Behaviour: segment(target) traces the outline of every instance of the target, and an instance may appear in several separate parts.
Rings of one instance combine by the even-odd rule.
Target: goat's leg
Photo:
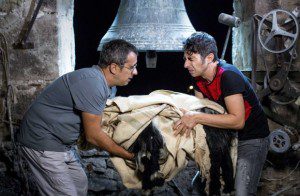
[[[233,169],[233,165],[229,150],[228,147],[223,154],[223,158],[221,166],[222,170],[222,174],[225,184],[223,192],[225,193],[229,193],[233,191],[234,189],[234,184]]]
[[[216,144],[217,141],[214,136],[215,136],[216,132],[209,127],[205,126],[206,134],[207,134],[206,137],[208,146],[210,153],[210,158],[211,162],[210,173],[209,193],[209,195],[220,195],[221,184],[220,181],[220,170],[222,158],[222,155],[219,148],[217,148],[218,144]]]
[[[211,164],[210,173],[210,178],[209,191],[209,195],[220,195],[221,184],[220,181],[220,172],[221,160],[222,160],[220,152],[216,150],[211,150],[210,153]]]

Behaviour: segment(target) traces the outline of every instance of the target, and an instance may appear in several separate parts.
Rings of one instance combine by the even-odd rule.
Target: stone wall
[[[51,0],[44,0],[28,37],[27,42],[31,42],[35,45],[33,49],[13,49],[12,44],[16,42],[28,13],[31,4],[31,0],[2,0],[0,3],[0,33],[3,34],[4,38],[7,43],[7,48],[6,52],[8,56],[8,77],[12,86],[14,97],[12,107],[12,114],[13,122],[18,124],[30,103],[43,88],[52,81],[64,73],[74,69],[75,59],[75,49],[73,26],[73,1]],[[0,71],[1,105],[0,118],[7,120],[5,107],[6,93],[7,90],[3,65],[5,63],[0,60]],[[9,133],[6,130],[7,125],[1,121],[0,134],[0,141],[5,140]]]

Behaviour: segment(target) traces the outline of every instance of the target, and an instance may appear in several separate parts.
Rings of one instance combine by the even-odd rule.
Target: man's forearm
[[[101,130],[99,130],[97,135],[91,136],[88,138],[87,136],[87,140],[91,143],[108,152],[113,155],[118,156],[122,158],[132,160],[134,156],[133,153],[131,153],[126,150],[122,147],[117,144],[105,133]]]
[[[214,127],[225,129],[232,129],[239,130],[243,128],[244,126],[244,122],[243,120],[239,120],[235,115],[231,114],[214,114],[198,113],[200,114],[196,114],[195,118],[197,123]]]
[[[85,131],[86,140],[102,149],[107,151],[112,154],[120,157],[126,159],[133,159],[134,155],[115,143],[106,133],[102,131],[101,123],[102,121],[102,115],[96,115],[84,112],[82,114],[84,131]]]

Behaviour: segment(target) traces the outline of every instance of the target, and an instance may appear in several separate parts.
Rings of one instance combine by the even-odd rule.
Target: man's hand
[[[190,137],[191,130],[194,128],[197,123],[197,118],[195,117],[200,114],[199,112],[189,111],[188,111],[184,109],[180,109],[183,113],[183,115],[180,120],[176,121],[173,127],[174,133],[175,136],[179,134],[184,135],[182,134],[186,134],[186,137]]]

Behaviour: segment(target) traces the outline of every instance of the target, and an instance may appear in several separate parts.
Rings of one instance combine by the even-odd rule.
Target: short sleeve
[[[243,93],[245,90],[245,82],[241,75],[238,74],[232,71],[226,71],[222,74],[221,81],[221,89],[224,96],[225,97],[236,94],[243,94]]]
[[[105,84],[99,80],[99,79],[91,77],[93,78],[85,78],[78,81],[70,86],[70,90],[72,98],[74,102],[75,108],[81,111],[90,113],[98,115],[102,113],[104,109],[106,102],[108,96],[106,92]]]

